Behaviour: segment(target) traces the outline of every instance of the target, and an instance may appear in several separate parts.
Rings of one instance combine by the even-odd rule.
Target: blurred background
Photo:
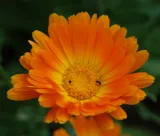
[[[32,39],[31,35],[33,30],[39,30],[47,33],[48,22],[48,18],[51,13],[55,12],[64,16],[67,17],[72,14],[75,14],[81,11],[88,11],[90,14],[97,13],[98,15],[105,14],[109,15],[112,24],[116,23],[127,28],[128,30],[128,36],[136,36],[141,49],[147,49],[150,53],[150,57],[147,63],[139,71],[145,71],[156,76],[156,81],[154,85],[146,89],[148,96],[143,102],[135,106],[124,106],[128,114],[128,118],[122,123],[123,132],[132,134],[132,136],[160,136],[160,64],[160,0],[84,0],[15,0],[0,0],[0,136],[8,136],[12,135],[17,136],[51,136],[51,131],[57,129],[61,125],[52,124],[48,125],[43,123],[43,118],[48,110],[41,108],[38,104],[37,100],[26,101],[22,102],[11,101],[6,98],[6,92],[11,86],[9,77],[17,73],[27,73],[20,65],[18,60],[21,55],[30,50],[31,47],[28,43],[27,39]],[[72,130],[69,124],[67,124],[63,126],[73,135]]]

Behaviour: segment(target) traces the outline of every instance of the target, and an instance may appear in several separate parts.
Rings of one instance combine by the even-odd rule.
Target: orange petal
[[[42,79],[45,77],[49,77],[55,81],[57,82],[55,83],[61,84],[62,82],[62,74],[64,70],[58,63],[57,65],[57,62],[54,63],[54,58],[53,60],[50,56],[48,59],[49,60],[52,59],[52,61],[54,64],[50,63],[49,65],[48,62],[49,64],[48,60],[47,63],[46,62],[45,60],[44,62],[45,58],[44,60],[41,56],[41,58],[38,56],[34,56],[32,60],[31,59],[31,64],[34,70],[30,70],[30,75],[39,75],[36,77],[40,77]],[[45,75],[41,73],[43,72],[40,71],[45,71]],[[37,73],[37,74],[35,73],[36,71]],[[46,54],[48,53],[47,51]],[[40,54],[43,55],[45,54]]]
[[[130,72],[132,72],[138,69],[145,64],[145,63],[148,59],[149,58],[149,54],[148,51],[144,50],[140,50],[142,51],[137,52],[135,56],[136,60],[135,59],[135,63],[131,69]]]
[[[109,98],[107,97],[103,96],[105,97],[100,97],[99,103],[96,104],[101,105],[105,105],[106,104],[114,106],[118,106],[123,104],[126,102],[121,98],[111,99],[107,101],[105,100]]]
[[[43,71],[44,70],[46,72],[50,72],[52,70],[53,72],[53,69],[49,66],[48,66],[44,60],[39,56],[35,54],[34,55],[31,61],[31,64],[34,70],[35,69],[38,71]]]
[[[122,96],[128,92],[130,92],[131,89],[132,91],[132,87],[126,79],[121,79],[119,80],[118,80],[114,82],[109,84],[103,85],[100,87],[100,91],[98,92],[101,92],[97,95],[100,97],[105,97],[109,99],[109,100],[111,99],[115,99],[120,97],[121,96]]]
[[[37,89],[35,90],[39,93],[46,94],[53,94],[57,93],[57,90],[53,88],[46,88],[44,89]]]
[[[29,75],[27,74],[17,74],[11,77],[11,83],[13,84],[20,83],[18,82],[23,83],[24,82],[29,85],[28,81],[27,80],[27,79]]]
[[[66,129],[61,128],[59,129],[55,131],[54,130],[53,136],[69,136],[69,134],[64,130]]]
[[[94,48],[96,36],[97,30],[96,25],[91,25],[87,27],[89,28],[85,30],[87,31],[86,39],[87,40],[86,43],[84,53],[84,59],[85,57],[84,61],[87,65],[89,61],[91,63],[94,59],[93,53],[96,53],[94,52],[95,48]]]
[[[60,24],[58,23],[63,24],[64,24],[68,23],[66,19],[62,16],[60,16],[55,13],[54,13],[50,15],[49,20],[49,24],[56,23]]]
[[[34,71],[31,72],[30,70],[30,72],[31,78],[28,78],[28,81],[37,88],[52,88],[52,85],[46,83],[44,79],[42,78],[40,78],[33,76],[33,73]],[[39,81],[40,79],[41,81]],[[37,80],[36,81],[36,79],[37,79]],[[42,80],[43,80],[44,81],[42,81]]]
[[[130,37],[126,39],[126,45],[127,43],[126,47],[126,51],[128,54],[131,53],[136,53],[136,52],[138,49],[137,39],[134,37]]]
[[[14,91],[18,93],[33,93],[31,92],[36,93],[37,93],[35,89],[35,87],[30,86],[32,87],[27,87],[23,85],[25,84],[17,83],[16,83],[13,88],[14,88]]]
[[[142,100],[144,99],[146,95],[145,92],[144,92],[135,86],[133,86],[133,89],[129,92],[125,94],[122,98],[123,100],[124,98],[125,104],[133,105],[137,104]]]
[[[50,95],[47,94],[43,94],[42,96],[41,94],[38,100],[41,106],[47,108],[48,108],[52,107],[56,105],[55,100],[56,102],[56,95],[52,95],[48,94]]]
[[[118,120],[122,120],[127,118],[127,115],[125,111],[120,107],[118,107],[116,111],[111,112],[110,115],[114,118]]]
[[[107,113],[102,113],[104,114],[100,114],[93,117],[99,128],[103,131],[109,130],[114,128],[114,123],[112,119]]]
[[[141,90],[137,87],[133,85],[131,85],[130,90],[131,91],[126,92],[122,97],[121,95],[121,100],[122,98],[125,102],[125,104],[133,105],[138,104],[141,100],[145,98],[146,94],[143,92],[141,91],[143,90]]]
[[[30,77],[28,79],[29,82],[34,85],[38,87],[39,88],[53,88],[55,89],[56,87],[56,90],[58,85],[55,84],[59,84],[63,81],[61,81],[61,77],[58,76],[62,76],[56,73],[58,72],[50,71],[46,72],[45,75],[43,74],[42,73],[40,70],[30,70],[29,73]],[[56,80],[56,83],[53,81]]]
[[[115,127],[112,129],[104,131],[103,132],[102,136],[120,136],[121,134],[121,130],[120,125],[116,124],[115,123]]]
[[[135,59],[133,55],[131,54],[132,55],[128,55],[123,59],[121,64],[120,64],[114,69],[108,73],[107,72],[103,79],[103,81],[104,79],[106,84],[114,81],[119,79],[130,71],[131,67],[132,68],[135,61]]]
[[[127,29],[123,28],[121,28],[116,32],[115,32],[114,36],[113,34],[114,45],[119,46],[120,46],[124,47],[125,37],[127,33]]]
[[[50,123],[54,121],[54,122],[63,123],[67,122],[70,118],[71,116],[68,114],[67,109],[59,108],[60,107],[55,107],[51,109],[46,116],[44,120],[46,123]]]
[[[80,104],[78,103],[69,103],[67,109],[68,109],[68,113],[70,113],[72,115],[76,115],[76,116],[80,115]]]
[[[93,102],[95,101],[91,101],[87,102],[82,102],[80,106],[81,114],[85,116],[89,116],[93,115],[91,116],[106,112],[110,112],[116,110],[116,107],[111,105],[106,104],[108,103],[101,105],[96,102],[98,101]]]
[[[87,118],[80,116],[76,116],[78,117],[72,118],[71,122],[76,131],[76,135],[79,136],[102,136],[99,134],[101,134],[99,129],[96,123],[92,117]]]
[[[85,47],[87,43],[87,34],[88,26],[84,25],[83,27],[79,27],[79,25],[74,25],[73,27],[74,31],[73,40],[73,48],[75,55],[76,53],[75,57],[75,61],[82,62],[83,62],[84,58],[85,60],[84,55],[86,54],[83,54],[87,51],[85,51],[86,47]]]
[[[36,43],[30,40],[28,40],[29,44],[34,48],[34,47],[37,48],[40,46]]]
[[[134,73],[126,76],[127,78],[128,80],[129,78],[130,83],[140,88],[144,88],[149,86],[154,83],[154,79],[156,79],[154,77],[144,72],[137,72],[139,73]]]
[[[110,21],[107,15],[102,15],[98,18],[97,23],[99,25],[101,25],[105,28],[109,28],[110,22]]]
[[[72,52],[73,54],[72,49],[72,45],[70,40],[72,40],[70,36],[70,31],[67,29],[69,29],[68,26],[64,27],[66,26],[62,26],[55,24],[51,24],[48,29],[49,33],[50,36],[52,40],[46,39],[46,43],[48,44],[48,47],[54,55],[65,68],[67,68],[70,64],[73,58],[71,60]],[[64,37],[64,41],[62,40]],[[64,33],[60,32],[63,31]]]
[[[68,18],[69,23],[70,25],[74,25],[77,24],[82,25],[90,23],[90,15],[86,12],[82,12],[80,13],[76,14],[78,15],[73,15]]]
[[[57,92],[61,91],[62,93],[63,88],[62,88],[60,83],[63,81],[59,81],[59,80],[57,76],[55,75],[53,79],[53,77],[49,78],[51,77],[44,77],[45,79],[48,83],[48,84],[52,85],[52,89],[55,89],[53,90]],[[56,81],[54,81],[55,79]],[[60,79],[61,79],[61,78],[60,77]],[[58,80],[58,81],[57,81],[57,80]]]
[[[74,59],[73,60],[74,56],[73,58],[74,53],[73,44],[75,44],[71,42],[73,41],[72,38],[74,37],[71,37],[71,27],[70,29],[69,25],[63,24],[58,24],[54,25],[51,25],[49,29],[49,33],[51,30],[51,36],[53,40],[54,43],[56,43],[56,45],[63,54],[63,55],[65,58],[67,62],[67,63],[72,64]],[[59,57],[58,55],[57,57]],[[62,59],[61,57],[60,59]]]
[[[60,74],[64,73],[64,71],[68,64],[67,63],[69,62],[61,60],[54,54],[50,51],[44,50],[39,50],[38,52],[38,49],[36,53],[40,56],[40,57],[43,61],[44,59],[45,64],[47,64],[52,70],[52,71],[56,72]],[[51,60],[53,61],[50,61]]]
[[[116,24],[117,25],[113,25],[108,29],[110,30],[112,35],[114,35],[120,28],[120,26]]]
[[[32,33],[33,38],[38,45],[43,48],[47,47],[46,46],[46,44],[44,40],[45,36],[47,38],[49,37],[40,31],[36,30]]]
[[[30,61],[32,57],[31,58],[31,53],[28,52],[26,53],[22,56],[21,56],[19,60],[21,64],[25,69],[30,70],[32,67],[30,63]]]
[[[67,109],[59,108],[56,114],[56,118],[57,122],[62,123],[62,124],[67,122],[70,118],[72,116],[68,113]]]
[[[40,94],[35,91],[35,87],[27,81],[27,78],[30,76],[27,74],[18,74],[13,76],[12,75],[11,80],[12,84],[14,84],[13,88],[11,89],[7,92],[7,96],[9,99],[16,100],[26,100],[38,97],[39,95]]]
[[[22,101],[23,100],[27,100],[31,99],[36,98],[39,96],[39,93],[34,92],[36,91],[30,92],[18,92],[14,91],[13,87],[12,89],[10,89],[7,93],[7,98],[13,100]]]
[[[42,35],[39,31],[35,31],[33,34],[35,37],[35,41],[40,45],[41,45],[40,47],[34,46],[33,45],[32,51],[34,55],[37,55],[45,62],[50,66],[55,69],[56,68],[57,68],[56,66],[63,68],[62,66],[67,65],[68,65],[68,62],[66,60],[66,56],[64,56],[64,52],[62,50],[61,52],[61,47],[57,47],[57,45],[56,44],[59,44],[59,42],[57,43],[55,44],[54,41],[52,40],[47,36],[45,36],[42,32]],[[51,26],[52,28],[52,24],[49,28],[49,31]],[[48,61],[51,59],[52,59],[52,61]],[[53,37],[56,38],[56,36]],[[59,70],[61,70],[60,68]]]
[[[59,110],[57,109],[59,108],[55,107],[51,109],[47,114],[44,120],[46,123],[50,123],[54,121],[56,121],[56,112]]]
[[[122,98],[125,100],[125,104],[131,105],[135,105],[139,103],[140,101],[137,97],[133,96],[127,96]]]
[[[97,14],[93,14],[93,15],[91,19],[91,24],[96,24],[97,22]]]
[[[102,77],[102,81],[104,76],[105,77],[104,73],[105,74],[108,73],[120,64],[122,63],[120,62],[124,59],[125,55],[125,50],[121,47],[114,47],[112,52],[108,58],[104,57],[103,59],[106,59],[104,60],[105,64],[101,67],[100,74],[104,75]]]
[[[31,89],[36,88],[28,82],[24,80],[25,81],[22,80],[14,84],[14,87],[15,91],[27,91],[26,89],[28,89],[28,93],[30,90]],[[25,90],[22,90],[23,88]],[[21,89],[21,90],[20,90],[20,89]]]
[[[56,100],[56,104],[61,107],[65,108],[68,107],[68,106],[70,102],[68,96],[64,94],[64,97],[63,95],[59,95]]]
[[[138,89],[136,93],[137,96],[140,101],[143,101],[141,100],[145,99],[146,95],[147,96],[145,92],[143,90],[139,89]]]
[[[93,49],[93,53],[92,53],[96,58],[100,58],[102,62],[101,62],[102,64],[107,63],[107,61],[113,50],[113,43],[111,35],[108,29],[100,28],[98,29],[97,30],[96,37],[94,45],[92,51]],[[94,59],[93,57],[92,59]]]

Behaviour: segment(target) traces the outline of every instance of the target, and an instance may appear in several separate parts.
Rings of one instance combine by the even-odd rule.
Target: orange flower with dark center
[[[109,130],[106,130],[100,129],[93,118],[91,118],[77,117],[79,118],[71,119],[71,123],[76,132],[76,136],[121,136],[122,132],[121,133],[121,128],[119,124],[116,124],[114,128]],[[59,129],[54,132],[53,131],[53,136],[69,136],[69,134],[64,130],[66,129],[61,128]],[[126,135],[124,136],[128,136],[130,135]]]
[[[92,116],[96,122],[100,127],[110,128],[114,127],[113,122],[110,116],[116,119],[121,120],[127,118],[125,111],[120,106],[123,104],[133,105],[138,103],[145,98],[146,94],[142,89],[151,85],[154,81],[154,77],[144,72],[132,73],[142,66],[147,61],[149,54],[146,50],[137,51],[138,47],[137,41],[135,37],[126,37],[127,30],[117,25],[110,26],[109,16],[103,15],[98,18],[95,13],[91,18],[87,12],[83,12],[72,16],[67,20],[62,16],[56,14],[52,14],[49,19],[49,37],[39,31],[33,31],[33,38],[36,42],[30,41],[29,42],[32,46],[31,52],[27,52],[20,58],[20,62],[23,67],[28,70],[28,74],[18,74],[13,76],[12,79],[13,88],[9,90],[7,94],[9,99],[14,100],[26,100],[39,97],[38,98],[40,105],[46,108],[52,108],[45,118],[45,122],[49,123],[55,121],[55,122],[64,123],[69,120],[73,116],[86,116],[84,117]]]

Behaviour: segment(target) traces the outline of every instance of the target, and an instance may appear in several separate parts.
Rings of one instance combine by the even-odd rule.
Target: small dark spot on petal
[[[101,82],[97,80],[96,83],[97,85],[101,85]]]

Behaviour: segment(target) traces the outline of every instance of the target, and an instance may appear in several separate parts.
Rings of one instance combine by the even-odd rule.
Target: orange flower
[[[126,37],[127,30],[117,25],[110,26],[109,16],[103,15],[98,18],[95,13],[91,18],[87,12],[83,12],[72,16],[67,20],[62,16],[56,14],[52,14],[49,19],[49,37],[39,31],[33,31],[33,38],[36,42],[30,41],[29,42],[32,46],[31,52],[27,52],[20,58],[20,62],[23,67],[28,70],[28,74],[18,74],[13,76],[12,79],[13,88],[9,90],[7,94],[9,99],[14,100],[26,100],[39,97],[38,98],[40,105],[46,108],[52,108],[45,118],[45,122],[49,123],[54,122],[64,123],[69,120],[71,116],[92,116],[100,128],[113,128],[114,124],[110,116],[116,119],[121,120],[127,118],[125,111],[120,106],[123,104],[133,105],[138,103],[145,98],[146,94],[142,89],[151,85],[154,81],[154,77],[144,72],[132,73],[142,66],[147,61],[149,54],[146,50],[137,51],[138,47],[137,41],[135,37]]]
[[[80,118],[72,119],[71,122],[76,132],[76,136],[120,136],[121,134],[121,130],[120,125],[116,124],[114,128],[109,130],[103,130],[99,129],[99,128],[96,123],[94,119],[93,118],[89,118],[79,117]],[[69,134],[63,129],[61,128],[57,130],[53,133],[53,136],[69,136]]]
[[[54,136],[69,136],[69,134],[65,131],[66,130],[61,128],[57,130],[56,130],[53,135]]]

